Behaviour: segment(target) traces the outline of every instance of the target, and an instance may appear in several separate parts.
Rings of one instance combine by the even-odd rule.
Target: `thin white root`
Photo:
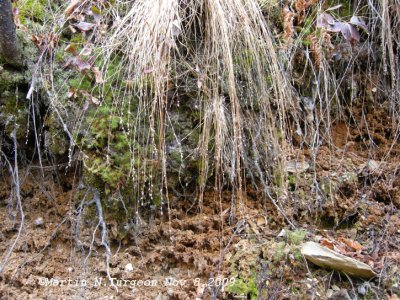
[[[11,164],[8,160],[4,154],[2,154],[9,166],[9,169],[12,175],[15,190],[15,194],[17,201],[17,209],[19,209],[20,217],[20,223],[17,235],[13,243],[9,249],[2,262],[0,266],[0,274],[2,273],[21,235],[24,225],[24,219],[25,217],[23,209],[22,204],[20,193],[19,171],[18,168],[18,153],[16,133],[16,126],[12,133],[12,137],[14,144],[14,168],[12,168]]]
[[[107,277],[110,282],[111,286],[118,292],[118,288],[117,287],[113,282],[113,280],[110,274],[110,266],[111,250],[109,244],[108,234],[107,230],[107,226],[104,220],[103,216],[103,212],[100,198],[99,193],[97,189],[93,189],[93,199],[87,204],[89,205],[95,202],[97,210],[97,214],[99,221],[97,226],[101,226],[102,230],[101,235],[101,245],[105,247],[106,251],[106,269]]]

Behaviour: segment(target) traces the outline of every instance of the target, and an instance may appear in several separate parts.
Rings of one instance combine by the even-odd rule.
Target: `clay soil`
[[[140,224],[129,228],[122,240],[114,236],[115,226],[110,222],[108,229],[111,245],[110,273],[117,288],[111,286],[107,278],[105,252],[101,244],[101,228],[97,226],[97,217],[89,211],[79,214],[78,183],[73,172],[54,167],[45,168],[43,178],[39,169],[33,166],[20,170],[21,190],[25,220],[23,231],[0,279],[0,299],[243,299],[257,299],[249,282],[253,277],[259,299],[398,299],[400,291],[400,213],[400,145],[395,136],[399,133],[388,131],[389,116],[377,113],[367,121],[368,131],[361,122],[354,124],[337,121],[331,132],[332,142],[321,145],[316,161],[316,176],[321,185],[320,199],[311,192],[315,173],[310,169],[303,173],[294,175],[295,183],[290,183],[287,192],[279,200],[293,228],[268,198],[264,198],[259,192],[249,188],[244,201],[232,209],[232,196],[228,191],[217,194],[207,192],[201,209],[194,205],[196,198],[188,196],[171,195],[170,210],[143,211]],[[349,249],[347,254],[371,265],[378,274],[377,278],[369,280],[348,277],[337,272],[322,269],[296,256],[299,242],[294,240],[296,234],[300,236],[300,242],[310,240],[326,240],[333,242],[347,239],[362,244],[362,250],[353,253]],[[16,210],[9,174],[4,169],[0,189],[0,262],[17,235],[20,217]],[[298,149],[290,158],[312,160],[312,153],[306,149]],[[239,279],[246,285],[235,292],[227,284]],[[361,114],[354,110],[354,120],[361,120]]]

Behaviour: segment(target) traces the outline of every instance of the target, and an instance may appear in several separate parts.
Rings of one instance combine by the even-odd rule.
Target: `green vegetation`
[[[27,134],[28,124],[27,125],[28,117],[28,112],[24,102],[24,95],[19,93],[16,94],[6,91],[1,94],[2,103],[0,105],[0,120],[2,121],[4,128],[4,134],[9,138],[16,127],[16,138],[19,140],[25,139]]]
[[[307,234],[307,231],[303,229],[301,229],[294,231],[290,231],[288,234],[288,240],[291,245],[297,246],[301,244],[304,240]]]
[[[227,291],[237,296],[246,296],[248,300],[249,299],[253,300],[258,299],[258,290],[256,282],[256,277],[254,273],[252,276],[245,280],[241,278],[236,279],[236,281],[232,284],[227,287]]]
[[[76,208],[80,202],[87,219],[98,221],[104,238],[109,224],[111,240],[102,240],[101,244],[108,247],[115,238],[120,241],[130,234],[131,224],[139,224],[142,217],[167,208],[171,222],[170,199],[188,202],[181,206],[192,212],[203,211],[203,197],[210,189],[221,202],[213,202],[211,212],[221,216],[221,227],[252,218],[242,208],[254,192],[254,207],[263,206],[262,214],[280,220],[265,226],[272,232],[283,229],[279,222],[292,227],[261,250],[245,244],[232,258],[229,271],[237,281],[226,289],[231,294],[255,299],[263,296],[260,292],[265,277],[294,283],[293,273],[304,268],[300,247],[309,233],[300,226],[311,215],[317,223],[337,229],[339,224],[374,221],[371,210],[382,218],[388,211],[380,212],[381,207],[369,207],[366,203],[373,197],[381,204],[397,207],[398,195],[395,189],[397,170],[389,172],[382,167],[397,152],[400,104],[398,60],[400,17],[397,0],[386,0],[384,6],[378,1],[350,1],[208,0],[192,0],[150,1],[77,1],[19,0],[14,3],[20,45],[24,58],[22,67],[4,61],[0,63],[0,121],[2,159],[12,152],[11,134],[16,130],[16,142],[21,163],[38,160],[43,167],[55,162],[54,173],[64,165],[78,172],[80,191],[70,206]],[[308,163],[304,170],[288,170],[286,163],[298,157]],[[100,198],[96,206],[83,196],[88,192],[91,199],[98,191]],[[257,263],[262,260],[269,267],[265,274],[260,274]],[[370,114],[379,108],[384,117],[382,123]],[[334,132],[335,125],[345,124],[346,132]],[[365,159],[376,160],[376,167],[362,164]],[[359,213],[364,208],[353,203],[360,197],[367,212]],[[379,149],[379,144],[393,138],[390,146]],[[268,232],[253,230],[257,238]],[[321,155],[340,159],[324,161]],[[299,289],[293,286],[292,293],[299,294]],[[221,203],[231,195],[230,203]]]
[[[28,20],[36,22],[41,23],[45,20],[46,14],[49,14],[48,10],[46,6],[49,2],[46,0],[18,0],[17,7],[19,8],[19,12],[20,20],[23,25],[27,25]]]

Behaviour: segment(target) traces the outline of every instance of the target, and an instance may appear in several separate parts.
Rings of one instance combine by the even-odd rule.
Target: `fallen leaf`
[[[105,82],[99,69],[97,68],[99,67],[93,67],[92,70],[95,76],[96,82],[96,83],[101,84]]]
[[[329,26],[334,25],[336,22],[334,18],[331,15],[324,13],[320,14],[319,14],[317,18],[317,28],[329,28]]]
[[[72,0],[71,2],[65,10],[64,13],[67,17],[68,16],[72,14],[80,2],[80,0]]]
[[[67,98],[70,98],[75,97],[76,93],[76,90],[72,88],[68,90],[67,94]]]
[[[84,32],[86,32],[92,30],[95,26],[95,24],[86,22],[79,22],[79,23],[72,25],[76,28]]]
[[[80,57],[76,56],[78,57],[74,57],[68,60],[66,64],[62,67],[65,68],[67,68],[71,66],[77,67],[80,72],[82,72],[91,68],[91,64],[89,62],[82,60]]]
[[[343,237],[339,238],[338,237],[338,241],[343,243],[352,249],[352,250],[357,251],[361,251],[363,248],[363,246],[357,242],[350,239],[342,238]]]
[[[91,100],[93,104],[98,105],[100,104],[100,102],[98,98],[91,96]]]
[[[354,44],[360,42],[360,35],[358,31],[354,25],[367,28],[365,23],[364,23],[357,17],[352,18],[354,22],[347,23],[349,22],[341,22],[337,21],[330,15],[326,13],[318,14],[317,21],[317,28],[323,28],[330,32],[341,32],[343,36],[350,44]]]
[[[256,221],[257,222],[257,226],[262,226],[266,224],[267,223],[265,218],[263,217],[258,217]]]
[[[361,18],[357,16],[352,16],[352,18],[351,18],[349,23],[359,27],[363,29],[366,33],[369,33],[368,27],[362,18]]]
[[[72,43],[73,44],[70,44],[64,49],[65,51],[74,55],[77,55],[78,54],[77,50],[76,45]]]
[[[89,56],[92,52],[92,48],[91,48],[87,46],[86,46],[81,50],[80,55],[83,56]]]
[[[356,28],[352,25],[348,23],[340,22],[340,27],[339,25],[342,34],[345,38],[350,44],[353,44],[360,41],[360,35]]]
[[[332,250],[334,249],[334,243],[324,238],[324,240],[323,238],[320,242],[320,244],[323,246],[328,248]]]
[[[348,251],[346,250],[345,246],[344,246],[340,244],[336,243],[335,245],[334,243],[334,248],[333,250],[344,255],[348,255]]]
[[[256,224],[251,220],[248,220],[248,225],[249,223],[250,227],[254,233],[254,234],[259,235],[260,233],[258,229]]]

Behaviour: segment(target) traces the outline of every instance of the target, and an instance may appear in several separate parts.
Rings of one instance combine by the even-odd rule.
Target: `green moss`
[[[283,168],[279,166],[278,166],[274,168],[273,173],[273,184],[278,188],[280,188],[284,186],[284,180],[285,176]]]
[[[288,185],[290,190],[293,191],[295,189],[296,183],[296,177],[293,175],[289,175],[288,178]]]
[[[169,155],[169,159],[173,161],[170,163],[180,164],[182,163],[182,159],[181,154],[179,150],[180,149],[176,149],[176,150],[170,152]]]
[[[58,50],[57,52],[56,50],[55,57],[55,62],[58,63],[65,63],[67,59],[67,53],[63,50]]]
[[[81,45],[86,43],[86,39],[84,35],[81,33],[77,33],[79,34],[74,34],[70,40],[71,43],[75,43],[76,44]]]
[[[27,130],[28,114],[28,109],[20,99],[23,99],[24,96],[20,97],[14,93],[8,92],[7,91],[2,93],[1,98],[1,106],[0,119],[3,124],[5,133],[9,138],[16,127],[16,135],[17,141],[26,137]]]
[[[258,261],[260,254],[260,248],[256,247],[257,246],[253,247],[243,240],[242,241],[242,245],[240,242],[236,253],[230,260],[231,263],[230,268],[230,275],[235,278],[235,282],[227,286],[227,291],[232,294],[236,296],[244,296],[248,299],[257,299],[259,292],[257,286],[257,273]]]
[[[53,113],[45,117],[44,123],[47,129],[45,132],[45,145],[46,149],[50,151],[53,154],[59,155],[63,155],[67,153],[68,149],[68,139],[62,127],[57,120],[57,116]]]
[[[303,230],[305,229],[302,229],[294,231],[288,233],[288,238],[289,242],[293,245],[300,245],[304,240],[307,234],[307,231]]]
[[[45,20],[46,12],[45,6],[48,2],[45,0],[21,0],[18,2],[18,6],[20,13],[20,19],[21,23],[25,25],[27,24],[27,20],[30,20],[41,23]]]
[[[227,291],[238,296],[246,296],[248,300],[249,299],[257,299],[258,297],[258,290],[256,282],[256,278],[255,274],[251,274],[253,275],[246,280],[245,280],[241,278],[236,279],[235,282],[227,287]]]
[[[17,36],[22,54],[24,61],[25,59],[25,64],[29,66],[30,65],[37,62],[38,50],[35,44],[31,41],[31,36],[27,35],[25,31],[21,30],[17,30]],[[26,74],[27,79],[30,80],[31,78],[30,74]]]
[[[280,1],[278,0],[257,0],[258,3],[262,11],[270,20],[273,24],[278,24],[281,17],[281,12]]]
[[[76,78],[70,79],[69,84],[70,87],[77,90],[83,90],[87,91],[91,89],[92,85],[92,83],[91,79],[87,76],[83,74],[80,74],[75,77]]]
[[[345,0],[329,0],[324,2],[324,8],[322,9],[328,9],[335,6],[342,5],[341,6],[334,10],[330,12],[333,16],[339,20],[349,19],[353,14],[352,5],[353,4],[349,1]]]
[[[285,259],[289,251],[287,247],[285,246],[287,245],[284,241],[277,243],[276,246],[273,256],[273,261],[275,262],[279,262]]]
[[[299,247],[294,247],[292,250],[293,255],[296,261],[301,261],[299,262],[303,261],[303,255],[301,253],[301,249],[300,251]]]
[[[0,65],[0,89],[1,91],[6,90],[10,90],[15,89],[15,87],[25,82],[25,78],[24,73],[18,72],[14,70],[8,70],[4,69],[2,65]]]

